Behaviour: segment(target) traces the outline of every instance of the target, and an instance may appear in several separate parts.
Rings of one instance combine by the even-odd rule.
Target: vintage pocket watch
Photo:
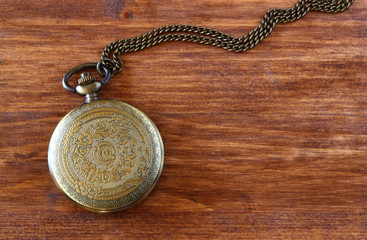
[[[111,212],[126,208],[142,200],[154,187],[161,173],[164,159],[163,144],[158,130],[152,121],[142,112],[129,104],[116,100],[98,100],[97,92],[102,88],[102,83],[98,81],[89,73],[83,73],[79,81],[75,91],[86,96],[86,103],[74,109],[63,118],[56,128],[50,141],[48,162],[51,174],[56,184],[69,198],[82,207],[95,212]],[[96,67],[96,64],[84,64],[73,69],[66,75],[63,81],[65,86],[69,86],[68,79],[77,71]],[[108,68],[104,67],[105,71],[105,78],[103,82],[107,83],[111,75]]]
[[[300,0],[294,7],[287,9],[272,9],[267,12],[261,24],[246,35],[237,38],[213,29],[189,25],[172,25],[160,27],[138,37],[118,40],[111,43],[103,50],[101,60],[97,63],[84,64],[71,69],[64,77],[62,81],[64,88],[70,91],[85,95],[86,103],[69,112],[60,122],[53,133],[49,147],[48,161],[51,174],[56,184],[69,198],[82,207],[95,212],[111,212],[124,209],[141,201],[154,187],[162,171],[164,156],[163,143],[159,132],[153,122],[142,112],[129,104],[116,100],[99,100],[97,94],[103,85],[107,84],[111,77],[116,74],[122,69],[121,54],[141,50],[167,41],[187,41],[220,47],[226,50],[237,52],[243,52],[252,48],[269,35],[277,23],[291,22],[299,19],[312,10],[335,13],[346,10],[355,0],[326,1],[320,0]],[[83,72],[76,88],[72,87],[69,83],[70,76],[88,69],[96,69],[100,75],[104,77],[103,81],[98,81],[88,72]]]

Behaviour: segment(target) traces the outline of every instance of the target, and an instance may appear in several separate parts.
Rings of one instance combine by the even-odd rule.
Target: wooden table
[[[120,99],[141,109],[155,122],[162,135],[165,147],[165,163],[162,175],[155,189],[142,203],[125,211],[109,214],[91,213],[76,206],[57,189],[50,176],[47,161],[48,144],[53,130],[64,115],[83,102],[83,97],[64,91],[60,79],[72,67],[87,62],[97,62],[104,47],[113,40],[137,36],[162,25],[183,23],[211,27],[239,37],[258,25],[267,10],[275,7],[286,8],[292,6],[296,0],[269,1],[192,0],[158,1],[139,0],[69,1],[0,1],[0,96],[2,100],[0,107],[0,239],[288,239],[367,239],[367,48],[366,1],[358,0],[348,11],[338,14],[310,13],[300,21],[287,24],[278,24],[271,36],[253,49],[243,54],[230,53],[219,48],[190,43],[172,42],[123,56],[124,68],[100,93],[101,98]]]

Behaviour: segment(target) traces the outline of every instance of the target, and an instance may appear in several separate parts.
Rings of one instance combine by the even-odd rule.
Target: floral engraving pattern
[[[135,190],[147,175],[152,162],[151,158],[152,152],[149,137],[145,130],[138,121],[134,121],[134,117],[126,113],[122,113],[108,108],[101,108],[97,110],[88,111],[77,118],[70,124],[61,142],[61,152],[62,160],[61,169],[64,176],[72,187],[80,194],[91,199],[100,200],[112,200],[117,199]]]

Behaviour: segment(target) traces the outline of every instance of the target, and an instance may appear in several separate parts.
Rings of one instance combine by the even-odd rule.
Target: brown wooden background
[[[80,209],[61,194],[52,181],[48,171],[47,154],[49,140],[56,125],[65,114],[83,102],[83,98],[62,90],[60,79],[69,69],[82,63],[98,61],[102,48],[115,39],[137,36],[160,25],[184,23],[212,27],[240,37],[259,24],[265,12],[270,8],[292,6],[296,0],[224,0],[175,0],[159,1],[137,0],[67,1],[0,1],[0,207],[0,239],[270,239],[367,239],[367,4],[365,0],[357,0],[350,10],[340,14],[311,13],[301,20],[290,24],[279,24],[269,38],[252,50],[243,54],[231,53],[215,47],[179,42],[163,44],[143,51],[123,56],[125,67],[100,93],[101,98],[120,99],[137,107],[149,115],[160,130],[165,146],[165,164],[161,178],[152,193],[139,205],[122,212],[101,215]]]

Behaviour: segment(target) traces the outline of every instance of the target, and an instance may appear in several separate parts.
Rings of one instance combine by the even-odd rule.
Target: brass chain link
[[[122,70],[121,54],[125,53],[138,51],[164,42],[173,41],[186,41],[193,42],[220,47],[226,50],[236,52],[243,52],[252,48],[269,35],[272,31],[277,23],[285,23],[292,22],[299,19],[305,15],[310,11],[318,11],[332,13],[342,12],[351,6],[355,0],[299,0],[297,4],[291,8],[285,9],[270,9],[265,15],[260,25],[255,28],[246,35],[237,38],[230,35],[210,28],[188,25],[169,25],[156,28],[140,36],[133,38],[117,40],[111,43],[104,48],[101,58],[97,66],[97,70],[103,75],[99,68],[101,64],[111,69],[112,76]],[[112,53],[112,61],[110,56]]]

